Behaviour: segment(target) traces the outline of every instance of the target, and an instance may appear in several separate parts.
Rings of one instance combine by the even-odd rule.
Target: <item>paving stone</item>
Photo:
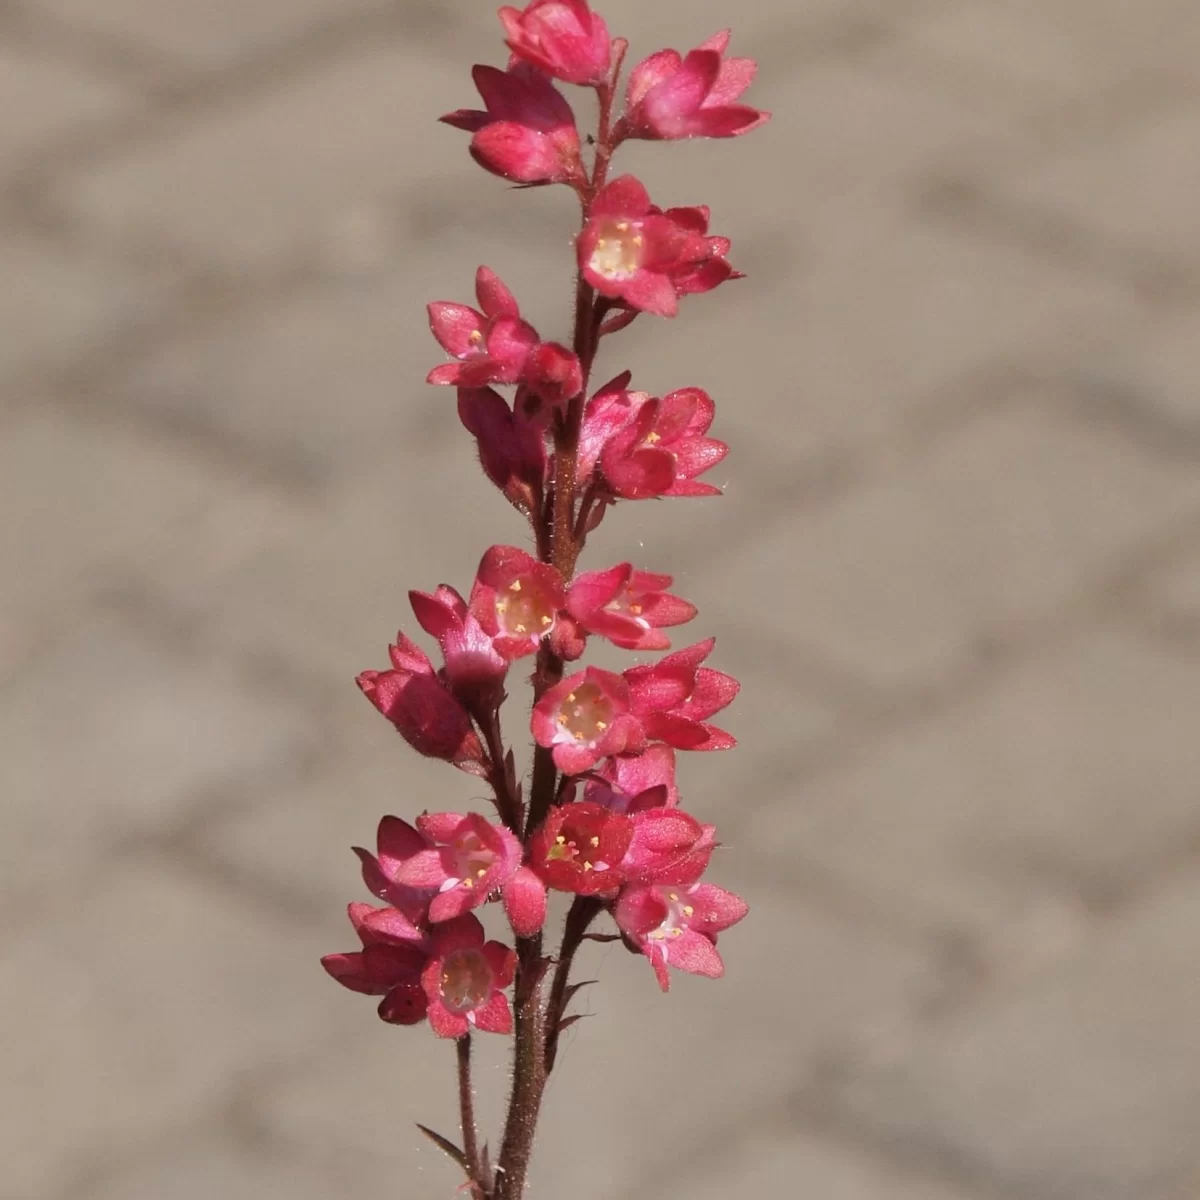
[[[1189,640],[1200,637],[1200,552],[1193,550],[1183,554],[1179,559],[1156,573],[1144,583],[1144,599],[1157,626],[1186,636]]]
[[[0,380],[41,367],[61,368],[124,331],[143,323],[170,296],[171,286],[165,279],[135,270],[97,254],[7,232],[0,239],[6,269],[0,285],[0,320],[8,332],[0,348]],[[12,388],[0,400],[0,406],[23,402],[28,397]]]
[[[0,891],[33,895],[35,888],[58,892],[63,874],[90,877],[114,841],[176,821],[182,808],[246,775],[286,763],[314,740],[315,731],[301,704],[252,686],[218,663],[193,659],[185,650],[152,640],[117,619],[83,619],[6,681],[0,695],[4,715],[4,775],[6,792],[22,801],[4,807]]]
[[[0,554],[6,562],[36,564],[36,570],[6,572],[0,585],[0,624],[19,628],[28,619],[65,620],[74,615],[79,603],[78,590],[92,574],[119,563],[144,565],[150,575],[166,567],[156,556],[160,541],[171,543],[183,530],[193,535],[203,558],[204,526],[211,509],[235,508],[248,528],[272,508],[272,499],[257,488],[233,483],[193,459],[146,438],[131,433],[73,422],[60,413],[43,409],[13,423],[0,445],[0,486],[5,510],[21,519],[7,522],[0,534]]]
[[[1106,75],[1116,80],[1144,74],[1149,84],[1169,73],[1193,73],[1200,48],[1200,17],[1189,0],[1150,0],[1134,8],[1118,0],[1058,0],[1050,5],[1038,0],[1009,0],[1001,7],[982,0],[943,6],[946,28],[977,29],[997,37],[990,50],[1015,68],[1021,55],[1021,44],[1027,40],[1029,56],[1046,64],[1041,73],[1052,74],[1051,59],[1057,57],[1068,81],[1080,71],[1099,77]],[[1019,39],[1015,42],[1007,36],[1009,32]],[[988,20],[987,12],[997,14]]]
[[[1003,186],[1004,194],[1069,221],[1075,228],[1131,250],[1153,256],[1161,263],[1196,269],[1200,262],[1195,250],[1200,232],[1200,218],[1192,201],[1200,182],[1200,166],[1192,150],[1198,113],[1194,106],[1143,120],[1134,127],[1063,156]]]
[[[971,1195],[938,1181],[899,1173],[895,1168],[881,1165],[852,1150],[823,1141],[797,1130],[779,1129],[773,1133],[752,1126],[729,1152],[709,1157],[704,1146],[699,1149],[696,1166],[690,1170],[685,1166],[653,1190],[645,1190],[644,1184],[626,1193],[628,1200],[723,1200],[734,1194],[777,1198],[793,1194],[822,1196],[825,1200],[976,1200]]]
[[[369,900],[351,846],[374,848],[376,825],[386,812],[412,821],[423,809],[492,812],[485,785],[448,766],[413,753],[347,681],[357,703],[348,717],[361,723],[334,759],[300,779],[287,775],[256,787],[244,802],[197,824],[195,836],[203,853],[239,872],[244,877],[266,883],[314,910],[330,938],[352,934],[345,918],[345,905],[353,900]]]
[[[745,454],[751,450],[771,480],[795,475],[796,466],[892,430],[914,412],[961,385],[964,402],[973,399],[976,385],[962,380],[975,369],[1014,358],[1024,363],[1075,362],[1136,324],[1139,315],[1116,288],[1070,273],[1032,255],[951,233],[888,220],[878,225],[863,244],[824,247],[819,258],[784,280],[760,277],[749,263],[750,279],[702,297],[669,329],[633,327],[629,334],[635,380],[653,392],[696,382],[708,389],[719,407],[715,432],[733,445],[734,452],[723,468],[736,488],[761,488],[764,476],[745,472]]]
[[[764,892],[747,867],[742,877],[755,909],[748,921],[721,940],[729,974],[719,982],[679,977],[669,997],[661,996],[648,966],[617,947],[592,948],[579,968],[579,977],[602,980],[580,996],[579,1009],[595,1014],[569,1033],[547,1098],[531,1187],[539,1194],[594,1200],[620,1195],[647,1170],[683,1170],[689,1132],[718,1120],[735,1126],[740,1114],[787,1090],[826,1054],[852,1053],[860,1038],[866,1045],[904,1021],[916,995],[926,986],[926,964],[919,956],[808,912],[789,895]],[[352,1157],[365,1189],[400,1178],[420,1182],[414,1168],[430,1157],[401,1131],[408,1116],[452,1133],[450,1056],[423,1030],[366,1029],[324,1061],[288,1077],[263,1097],[261,1115],[275,1134],[318,1151]],[[507,1085],[500,1039],[481,1039],[488,1057],[476,1078],[490,1112],[498,1113]],[[789,1014],[786,1034],[773,1023],[745,1020],[760,1004],[764,978],[772,995],[786,993]],[[720,1079],[719,1094],[707,1102],[697,1097]],[[743,886],[734,870],[724,870],[722,882]],[[435,1167],[443,1188],[450,1168]]]
[[[517,248],[469,229],[456,236],[436,236],[430,243],[376,244],[366,254],[372,260],[252,313],[237,312],[196,334],[162,345],[107,390],[112,405],[128,406],[151,419],[205,429],[207,436],[242,447],[312,479],[362,470],[373,460],[409,445],[413,436],[468,444],[455,412],[454,389],[436,389],[423,383],[427,371],[446,357],[429,332],[426,304],[436,298],[472,300],[476,266],[491,263],[517,291],[527,310],[567,316],[567,296],[551,266],[551,249],[534,243]],[[561,259],[561,246],[553,246],[553,257]]]
[[[1145,74],[1147,88],[1159,82],[1164,66],[1162,54],[1109,53],[1095,34],[1107,25],[1109,31],[1130,12],[1111,3],[1099,21],[1080,4],[1007,3],[1002,5],[968,2],[935,6],[911,19],[885,56],[910,69],[921,69],[953,90],[967,103],[1008,104],[1014,112],[1043,121],[1053,121],[1056,111],[1091,100],[1137,76]],[[1138,20],[1125,32],[1123,47],[1145,30],[1146,22]]]
[[[1195,312],[1186,310],[1154,322],[1131,337],[1113,345],[1103,359],[1091,366],[1101,381],[1115,385],[1150,417],[1164,420],[1168,429],[1177,428],[1192,437],[1200,436],[1200,392],[1195,384],[1200,369],[1200,319]]]
[[[226,567],[192,563],[186,547],[177,543],[163,549],[160,572],[141,579],[149,595],[198,626],[209,642],[291,663],[295,671],[327,675],[345,695],[344,705],[359,706],[352,679],[362,668],[386,666],[387,646],[400,626],[417,634],[406,594],[413,587],[430,590],[443,581],[468,592],[481,554],[492,543],[527,545],[526,520],[508,506],[472,463],[467,445],[432,451],[416,440],[341,486],[295,504],[292,513],[266,530],[256,552]]]
[[[1194,1133],[1200,1114],[1200,1046],[1191,1016],[1200,1002],[1200,973],[1196,972],[1193,931],[1200,916],[1200,885],[1194,872],[1120,920],[1106,926],[1061,971],[1022,991],[997,993],[979,1007],[912,1044],[893,1061],[849,1081],[842,1102],[852,1116],[894,1138],[980,1165],[1017,1195],[1070,1200],[1105,1200],[1194,1194],[1173,1188],[1200,1177]]]
[[[668,44],[684,53],[719,30],[733,26],[734,53],[750,55],[768,63],[774,54],[780,63],[810,54],[818,39],[835,40],[837,34],[872,28],[883,30],[905,21],[928,5],[928,0],[799,0],[782,7],[773,0],[747,0],[732,12],[718,0],[693,0],[662,3],[651,8],[631,0],[609,0],[597,9],[603,13],[611,32],[631,41],[630,63]]]
[[[6,946],[0,989],[9,1088],[4,1099],[4,1126],[17,1154],[6,1155],[6,1185],[15,1196],[42,1195],[100,1159],[192,1120],[231,1091],[242,1073],[301,1052],[337,1020],[336,996],[319,987],[318,941],[292,921],[269,919],[220,891],[167,868],[122,864],[119,874],[106,862],[93,862],[69,914],[35,923]]]
[[[200,6],[177,0],[111,0],[100,8],[86,0],[39,0],[39,6],[84,34],[92,30],[122,37],[180,60],[207,66],[218,66],[249,58],[299,35],[329,19],[379,8],[370,0],[223,0]]]
[[[885,687],[927,680],[960,659],[988,632],[1020,624],[1052,610],[1149,536],[1195,509],[1200,493],[1200,478],[1190,464],[1164,461],[1106,431],[1017,404],[985,413],[937,438],[913,458],[819,509],[798,510],[721,562],[721,577],[736,577],[745,593],[796,600],[762,609],[759,630],[813,646],[851,672]],[[1046,399],[1040,391],[1027,391],[1024,400]]]
[[[235,111],[216,105],[185,127],[165,128],[158,137],[63,179],[58,199],[76,219],[114,236],[163,238],[236,271],[278,262],[304,245],[330,238],[387,199],[407,191],[418,194],[436,178],[440,189],[462,191],[478,186],[478,170],[463,153],[460,138],[435,136],[437,116],[464,103],[461,75],[433,61],[415,44],[382,41],[251,99],[240,100]]]
[[[954,164],[962,153],[978,154],[981,143],[1006,136],[1011,119],[1003,110],[994,116],[951,99],[928,81],[881,70],[873,64],[832,58],[790,67],[787,60],[772,62],[767,55],[747,100],[773,113],[771,122],[747,137],[719,142],[626,142],[615,162],[645,181],[653,197],[662,205],[707,203],[712,209],[712,231],[733,238],[731,260],[750,272],[761,262],[790,283],[795,274],[797,247],[815,246],[815,254],[873,243],[896,210],[904,208],[913,185],[936,167]],[[754,243],[754,257],[747,260],[744,246]]]
[[[860,752],[846,768],[807,782],[801,800],[781,786],[773,806],[765,797],[738,840],[801,873],[807,861],[841,880],[848,892],[940,931],[968,931],[1003,956],[1058,954],[1062,936],[1073,937],[1079,900],[1103,902],[1153,874],[1157,862],[1200,832],[1194,797],[1200,755],[1188,716],[1200,700],[1200,672],[1172,648],[1114,633],[1096,633],[1038,655],[922,725],[898,730]]]
[[[131,108],[131,96],[118,84],[109,79],[91,75],[74,63],[70,66],[24,47],[0,46],[0,178],[6,175],[33,152],[48,143],[87,126],[99,124]]]
[[[327,1200],[336,1193],[338,1183],[292,1153],[246,1149],[233,1143],[229,1138],[214,1135],[197,1140],[168,1136],[169,1149],[137,1157],[132,1163],[110,1174],[101,1182],[92,1182],[79,1195],[87,1200],[160,1200],[167,1196],[181,1200],[208,1200],[215,1195],[234,1200]]]

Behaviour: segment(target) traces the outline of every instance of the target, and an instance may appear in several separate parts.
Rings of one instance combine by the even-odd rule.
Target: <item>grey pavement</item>
[[[751,918],[722,938],[725,980],[679,979],[669,998],[621,947],[589,947],[586,991],[550,1091],[530,1194],[536,1200],[715,1200],[735,1195],[833,1200],[1197,1200],[1200,1169],[1200,9],[1193,0],[615,0],[598,6],[638,55],[734,26],[734,48],[762,62],[752,100],[776,114],[767,128],[737,142],[629,146],[622,157],[664,204],[708,202],[749,279],[686,302],[678,322],[639,321],[605,350],[601,373],[630,366],[646,391],[706,386],[733,452],[714,474],[724,498],[619,507],[597,533],[586,561],[670,570],[743,694],[728,716],[740,751],[681,762],[683,795],[725,840],[714,876],[750,899]],[[477,170],[440,113],[474,102],[470,64],[504,61],[492,4],[459,0],[0,0],[0,993],[2,1200],[305,1200],[367,1194],[450,1200],[459,1180],[412,1123],[455,1131],[451,1049],[427,1031],[390,1028],[320,972],[319,955],[351,946],[344,903],[364,897],[349,845],[370,842],[378,816],[481,802],[475,782],[411,754],[356,692],[354,673],[383,663],[411,587],[468,586],[482,549],[526,532],[479,473],[449,396],[421,383],[440,355],[424,324],[427,299],[466,299],[478,263],[498,269],[546,337],[567,334],[573,209],[564,191],[515,191]],[[506,1090],[505,1043],[492,1038],[479,1062],[480,1109],[494,1128]]]

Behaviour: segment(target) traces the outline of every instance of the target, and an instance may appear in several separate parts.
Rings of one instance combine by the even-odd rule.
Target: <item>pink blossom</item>
[[[716,413],[712,399],[700,388],[683,388],[658,399],[611,384],[593,397],[586,408],[581,443],[581,470],[594,470],[597,462],[613,496],[628,499],[644,499],[659,496],[701,496],[721,494],[719,488],[696,479],[724,459],[728,452],[727,444],[706,435]]]
[[[629,818],[598,805],[583,801],[552,807],[544,824],[531,838],[529,860],[531,868],[551,887],[559,890],[589,895],[615,891],[625,879],[619,867],[627,852],[634,834],[634,824]]]
[[[516,934],[520,937],[529,937],[541,930],[546,920],[547,900],[545,883],[530,867],[520,866],[504,887],[503,900],[505,911]]]
[[[552,748],[555,764],[566,774],[577,774],[591,768],[602,758],[631,749],[640,749],[644,741],[640,724],[631,714],[629,686],[621,676],[589,666],[585,671],[569,677],[548,690],[533,708],[532,731],[538,745]]]
[[[363,994],[384,996],[377,1011],[383,1020],[397,1024],[416,1024],[425,1018],[428,1000],[421,985],[422,973],[429,959],[430,945],[427,939],[394,909],[378,909],[366,904],[350,904],[349,917],[364,947],[361,951],[323,956],[321,962],[327,972],[346,988]]]
[[[735,102],[749,86],[756,72],[756,62],[747,58],[723,58],[730,37],[728,30],[713,36],[683,58],[675,50],[663,50],[647,58],[632,69],[627,90],[626,112],[618,128],[618,136],[660,140],[696,137],[732,137],[748,132],[769,120],[769,114]]]
[[[556,342],[543,342],[534,348],[526,361],[523,377],[524,386],[530,395],[543,402],[541,408],[545,417],[555,410],[560,410],[565,403],[580,393],[583,387],[583,372],[578,357],[571,351]]]
[[[701,823],[680,808],[661,806],[640,809],[631,813],[634,832],[629,848],[619,867],[626,880],[631,883],[690,884],[698,881],[706,869],[716,846],[714,826]]]
[[[522,10],[507,5],[498,10],[507,44],[515,55],[551,76],[571,83],[594,86],[606,82],[611,66],[611,46],[606,24],[600,16],[590,10],[587,0],[533,0]]]
[[[580,141],[571,107],[544,74],[528,63],[516,62],[506,72],[490,66],[475,65],[472,74],[487,111],[461,109],[439,118],[445,123],[472,133],[471,154],[484,168],[507,179],[524,183],[582,183],[584,175],[580,155]]]
[[[423,927],[428,923],[431,894],[428,890],[402,884],[395,879],[396,866],[427,846],[428,842],[419,832],[405,822],[393,816],[384,816],[380,821],[377,832],[377,853],[373,854],[361,847],[352,847],[360,861],[364,884],[371,893],[402,914],[411,925]]]
[[[381,870],[388,879],[403,886],[437,892],[429,906],[429,920],[435,923],[443,922],[481,905],[509,882],[521,864],[522,846],[514,834],[503,825],[493,825],[479,814],[446,813],[422,814],[417,820],[417,829],[405,828],[418,837],[406,847],[402,858],[380,860]]]
[[[558,614],[565,602],[565,591],[560,574],[554,567],[539,561],[517,547],[493,546],[483,555],[471,593],[470,608],[485,633],[492,638],[496,652],[509,660],[536,652],[543,639],[553,632]]]
[[[701,228],[697,219],[698,209],[661,210],[652,205],[644,185],[630,174],[610,182],[594,199],[588,211],[588,221],[578,238],[577,247],[579,266],[587,281],[604,296],[620,299],[633,308],[668,317],[677,315],[679,294],[696,289],[691,282],[704,270],[719,248],[728,249],[728,241],[706,238],[707,219]]]
[[[660,806],[675,807],[680,803],[675,778],[675,750],[663,743],[653,743],[638,755],[613,757],[607,760],[600,769],[588,777],[584,798],[621,813],[637,812],[641,809]]]
[[[623,673],[628,685],[632,711],[641,722],[647,738],[664,742],[679,749],[696,750],[720,750],[732,748],[737,743],[731,735],[707,723],[708,718],[728,705],[737,696],[740,686],[731,676],[700,665],[711,652],[715,639],[707,640],[669,655],[651,665],[632,668]]]
[[[368,670],[358,674],[357,683],[362,691],[414,749],[425,756],[447,760],[469,773],[481,774],[483,751],[467,711],[436,674],[427,656],[401,632],[389,650],[394,669],[382,671]]]
[[[720,977],[725,969],[716,948],[716,934],[741,920],[749,910],[747,904],[734,894],[710,884],[695,883],[688,886],[656,885],[626,887],[620,894],[614,912],[619,927],[650,961],[662,990],[667,991],[670,985],[668,965],[686,972],[714,978]]]
[[[537,511],[544,486],[547,462],[545,442],[541,428],[516,413],[499,394],[489,387],[481,388],[460,388],[458,394],[458,412],[462,424],[476,438],[481,465],[486,475],[504,494],[509,501],[527,514]]]
[[[743,274],[733,268],[726,258],[732,245],[728,238],[708,235],[710,211],[707,205],[670,208],[663,215],[705,242],[706,251],[704,255],[681,264],[671,277],[678,295],[698,294],[706,292],[731,279],[744,278]]]
[[[443,364],[430,371],[426,382],[433,384],[479,387],[491,383],[513,383],[519,379],[530,351],[538,344],[538,336],[533,327],[521,319],[517,303],[511,292],[489,268],[479,267],[476,278],[476,292],[480,310],[454,302],[438,301],[428,305],[429,326],[438,342],[457,362]]]
[[[503,683],[509,664],[496,650],[490,637],[483,631],[458,592],[447,585],[440,585],[433,594],[411,591],[409,597],[415,616],[424,630],[438,640],[445,661],[445,676],[453,690],[473,712],[478,712],[495,706],[503,693]]]
[[[606,570],[579,574],[570,586],[566,603],[567,611],[586,632],[604,637],[623,648],[634,650],[669,649],[669,639],[660,632],[661,628],[685,623],[696,615],[696,607],[664,590],[672,584],[672,577],[635,570],[628,562]]]
[[[467,913],[434,927],[429,938],[432,952],[421,974],[421,983],[427,999],[429,1021],[435,1033],[442,1038],[458,1038],[474,1029],[508,1034],[512,1028],[512,1017],[507,997],[502,993],[513,981],[517,960],[514,952],[497,941],[486,941],[483,927],[473,914]]]

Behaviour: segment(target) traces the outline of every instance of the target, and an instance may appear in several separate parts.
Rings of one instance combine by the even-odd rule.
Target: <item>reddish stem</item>
[[[542,935],[517,939],[518,966],[514,994],[515,1020],[513,1084],[493,1200],[521,1200],[546,1081],[548,1041],[557,1044],[557,1028],[571,961],[586,925],[576,935],[569,919],[547,1013],[542,1002],[542,982],[548,961],[542,957]],[[577,273],[573,349],[582,367],[582,386],[554,430],[554,469],[546,502],[534,529],[540,560],[553,563],[567,583],[572,577],[582,541],[576,532],[577,457],[589,379],[597,348],[604,308],[597,305],[595,292],[580,269]],[[610,83],[598,87],[599,119],[595,161],[591,179],[580,191],[583,226],[588,220],[592,202],[605,183],[613,147],[611,122],[614,90],[625,48],[619,42]],[[558,773],[549,749],[540,746],[535,749],[525,837],[543,822],[558,789]],[[534,678],[535,701],[563,677],[564,663],[547,647],[542,648]],[[547,1033],[547,1018],[555,1022]]]

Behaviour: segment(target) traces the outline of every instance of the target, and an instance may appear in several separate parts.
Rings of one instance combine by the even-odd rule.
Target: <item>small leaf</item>
[[[469,1174],[469,1166],[464,1152],[451,1141],[422,1124],[417,1123],[417,1128],[423,1133],[464,1170]]]
[[[583,987],[589,986],[598,982],[597,980],[586,980],[572,984],[565,989],[563,1003],[564,1011],[574,997]]]
[[[585,940],[590,940],[602,943],[609,943],[623,940],[620,934],[607,934],[590,933],[583,935]]]
[[[558,1027],[558,1032],[561,1033],[572,1025],[590,1015],[591,1014],[575,1014],[560,1021]]]

